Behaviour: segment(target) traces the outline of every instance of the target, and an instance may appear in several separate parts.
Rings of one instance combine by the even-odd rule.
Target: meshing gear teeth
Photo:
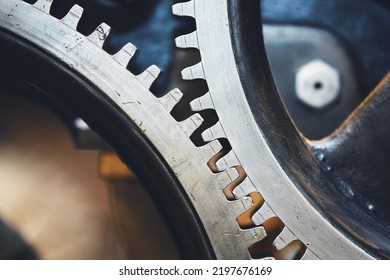
[[[7,35],[18,41],[20,37],[29,42],[28,46],[38,50],[56,61],[96,88],[102,96],[117,107],[119,112],[139,128],[143,135],[160,154],[185,191],[200,219],[217,258],[224,259],[236,259],[272,257],[277,258],[334,258],[372,258],[368,254],[337,231],[319,213],[314,211],[306,200],[291,188],[292,184],[287,175],[283,173],[262,137],[256,138],[255,149],[242,149],[237,143],[235,135],[247,142],[253,136],[261,135],[252,121],[247,103],[238,98],[242,91],[232,50],[227,1],[195,0],[175,5],[172,9],[176,15],[195,17],[197,26],[196,33],[177,40],[179,46],[200,49],[202,61],[183,72],[186,79],[206,79],[211,93],[192,102],[194,109],[216,108],[224,134],[222,138],[228,139],[232,149],[227,155],[218,139],[196,148],[188,137],[199,127],[200,120],[198,115],[180,123],[176,122],[169,113],[180,98],[180,92],[175,90],[166,96],[157,98],[148,90],[160,72],[154,65],[138,76],[133,75],[125,68],[136,50],[132,45],[125,46],[120,52],[112,56],[105,52],[102,48],[109,33],[109,26],[102,24],[87,38],[75,30],[81,10],[76,8],[60,21],[49,15],[51,1],[38,0],[33,6],[19,0],[0,0],[0,32],[7,31]],[[240,229],[236,220],[242,213],[248,213],[247,230]],[[235,118],[238,109],[244,113],[238,117],[242,125],[235,125],[233,134],[228,121]],[[259,173],[247,161],[268,167]],[[221,101],[226,99],[226,94],[233,106],[223,105],[230,110],[221,109]],[[265,201],[259,204],[254,196],[259,190]],[[219,82],[224,77],[229,79],[226,87],[221,88]],[[219,31],[212,37],[207,34],[214,29]],[[270,170],[280,175],[270,179]],[[318,221],[314,231],[312,220]],[[253,160],[253,155],[258,156],[257,160]],[[218,52],[208,52],[214,49]],[[213,25],[208,24],[213,20]]]
[[[234,190],[232,190],[233,195],[237,198],[235,199],[240,199],[246,196],[250,193],[256,192],[256,190],[249,178],[246,177]],[[257,225],[261,225],[261,223],[254,223]]]
[[[295,240],[297,240],[295,235],[286,227],[284,227],[282,231],[276,238],[273,245],[274,245],[277,250],[281,250],[290,244],[297,241]]]
[[[233,168],[232,168],[225,171],[217,173],[215,173],[215,175],[220,183],[218,186],[221,188],[219,189],[223,191],[225,187],[223,186],[227,186],[230,184],[235,183],[233,182],[239,178],[239,174],[237,170]]]
[[[235,154],[233,150],[231,150],[224,156],[216,162],[216,165],[219,171],[222,171],[236,166],[240,166],[240,163]]]
[[[222,138],[226,138],[226,136],[220,123],[218,121],[215,125],[209,128],[202,132],[201,136],[203,140],[203,141],[208,142],[213,140]]]
[[[268,236],[257,242],[253,242],[248,248],[252,258],[300,259],[321,258],[335,259],[344,258],[350,259],[371,258],[369,255],[332,227],[329,222],[319,214],[293,185],[288,176],[283,170],[267,144],[262,132],[258,129],[243,93],[243,87],[233,51],[232,30],[229,19],[229,8],[232,1],[226,1],[193,0],[174,5],[172,10],[175,15],[193,17],[196,22],[196,31],[181,36],[176,39],[176,47],[200,49],[201,62],[182,70],[182,77],[186,80],[205,79],[210,91],[190,103],[192,111],[198,111],[215,109],[219,119],[218,123],[202,133],[203,141],[210,141],[220,139],[227,139],[232,148],[227,154],[218,150],[208,165],[213,172],[219,172],[232,168],[242,171],[245,175],[241,175],[238,185],[224,187],[226,197],[230,200],[246,201],[256,194],[264,197],[263,203],[255,203],[248,209],[244,211],[228,211],[235,217],[242,215],[249,215],[250,219],[245,219],[247,227],[257,229],[263,228]],[[246,141],[258,136],[260,140],[255,142],[252,150]],[[313,228],[312,223],[324,230],[319,235]],[[257,173],[255,166],[267,166]],[[226,203],[226,209],[234,204]],[[286,225],[282,222],[282,216],[284,221],[289,221]],[[332,244],[328,245],[331,238]],[[244,222],[240,219],[239,224]],[[237,120],[241,121],[240,125]]]
[[[190,104],[191,110],[195,112],[210,109],[214,109],[214,105],[212,101],[212,99],[209,92],[204,95],[190,102]]]
[[[237,217],[238,224],[244,227],[248,227],[253,228],[267,222],[271,218],[275,217],[275,213],[270,209],[268,205],[262,210],[265,201],[261,198],[246,211]],[[224,188],[227,199],[240,199],[246,202],[248,197],[261,197],[245,174],[240,181],[236,182],[236,184],[230,185],[235,180],[231,180]],[[220,172],[240,166],[240,162],[232,149],[215,162],[216,169]],[[204,70],[202,61],[181,71],[184,80],[191,80],[202,79],[207,80]],[[215,125],[204,131],[201,134],[203,141],[207,142],[223,138],[227,138],[221,123],[217,122]],[[198,36],[198,30],[194,32],[180,36],[176,40],[176,45],[180,48],[195,48],[199,49]],[[199,111],[207,109],[214,109],[214,106],[211,93],[207,93],[189,103],[193,111]],[[179,3],[173,6],[173,13],[182,16],[192,16],[196,15],[195,10],[195,0],[183,3]],[[275,235],[274,240],[276,245],[278,235],[269,232],[268,237]],[[280,257],[282,254],[277,254],[271,257]],[[257,245],[258,252],[260,246]],[[262,220],[265,216],[267,219]],[[271,251],[266,253],[272,254]],[[292,254],[290,257],[295,258]],[[262,257],[270,257],[266,255]],[[238,212],[233,215],[238,215]],[[257,222],[262,221],[261,224]],[[295,237],[292,241],[297,239]],[[276,250],[275,252],[281,253]]]
[[[223,193],[224,188],[236,180],[239,175],[235,168],[218,171],[213,171],[206,165],[223,147],[219,141],[212,141],[201,147],[196,147],[188,137],[199,127],[203,120],[197,113],[183,122],[177,122],[169,113],[180,100],[182,93],[176,88],[158,99],[148,90],[158,75],[159,69],[153,65],[137,77],[126,69],[136,50],[132,44],[125,45],[118,53],[111,55],[105,52],[102,48],[110,30],[108,25],[102,24],[90,35],[86,37],[75,30],[83,10],[75,5],[64,18],[59,20],[49,14],[51,1],[38,1],[33,6],[25,2],[17,0],[0,0],[0,27],[16,38],[23,38],[32,47],[38,49],[77,75],[80,79],[85,80],[100,92],[102,98],[106,99],[117,107],[119,112],[132,122],[160,154],[180,182],[204,226],[205,231],[218,259],[250,259],[247,248],[252,244],[264,237],[264,230],[260,227],[244,231],[240,230],[234,217],[234,213],[246,211],[250,204],[249,200],[245,205],[240,201],[234,201],[228,204]],[[188,7],[183,10],[183,14],[190,12],[192,8]]]
[[[219,141],[217,140],[213,140],[215,141],[212,141],[203,146],[197,148],[201,151],[203,152],[200,152],[206,156],[204,158],[208,165],[210,165],[212,164],[212,160],[216,153],[220,152],[223,148]]]
[[[237,178],[235,179],[230,183],[223,189],[223,192],[227,199],[231,201],[243,198],[245,196],[240,197],[236,197],[238,196],[233,192],[240,186],[241,186],[247,177],[245,172],[240,166],[236,166],[234,169],[238,174]]]
[[[265,202],[259,210],[252,216],[252,220],[255,225],[261,225],[265,223],[268,220],[276,216],[275,215],[275,214],[267,203]]]
[[[248,207],[246,211],[237,217],[237,220],[241,228],[246,229],[255,227],[255,226],[252,220],[253,215],[261,208],[264,203],[264,200],[258,192],[253,192],[255,193],[250,193],[248,196],[243,198],[243,201],[250,201],[250,207]]]
[[[196,129],[198,129],[203,122],[204,121],[200,114],[197,113],[195,114],[183,121],[179,123],[179,124],[188,137],[189,137],[193,134]]]

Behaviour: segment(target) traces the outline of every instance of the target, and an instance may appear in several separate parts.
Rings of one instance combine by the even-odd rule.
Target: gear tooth
[[[245,193],[245,192],[241,187],[241,185],[237,186],[233,191],[233,194],[236,199],[241,199],[245,197],[246,195],[247,197],[247,193]]]
[[[38,1],[34,3],[33,6],[34,7],[48,14],[49,14],[50,10],[53,0],[36,0]]]
[[[183,121],[179,123],[179,124],[188,137],[190,137],[197,128],[202,124],[204,120],[200,115],[200,114],[197,113],[195,114]]]
[[[68,26],[76,30],[78,24],[81,17],[83,13],[83,8],[76,4],[71,9],[61,20],[61,22],[62,22]]]
[[[179,3],[178,3],[172,6],[172,11],[174,15],[181,16],[187,16],[195,18],[195,10],[194,1],[187,1],[189,2]]]
[[[179,48],[194,48],[199,49],[199,47],[197,33],[195,30],[194,32],[180,36],[175,39],[176,46]]]
[[[238,172],[235,168],[230,168],[232,169],[227,169],[226,171],[214,174],[215,177],[218,182],[217,186],[219,186],[219,189],[222,190],[227,186],[230,184],[239,177],[239,173]]]
[[[199,63],[184,69],[182,72],[182,77],[185,81],[186,80],[205,79],[205,76],[202,63],[200,61]]]
[[[264,198],[257,192],[253,192],[241,199],[242,202],[246,210],[247,211],[243,212],[240,216],[238,216],[236,220],[242,229],[250,229],[256,227],[252,220],[253,215],[261,208],[264,203]]]
[[[137,78],[145,87],[149,89],[153,83],[157,78],[161,71],[156,65],[151,65],[153,66],[148,67],[145,71],[137,76]]]
[[[268,220],[276,216],[275,214],[266,201],[259,210],[253,215],[252,220],[255,225],[259,226],[261,225]]]
[[[233,190],[233,195],[234,195],[236,199],[241,199],[246,196],[253,192],[256,192],[257,190],[249,179],[250,178],[244,178],[246,179]]]
[[[203,159],[207,162],[223,149],[223,148],[219,141],[217,140],[210,142],[203,146],[199,147],[198,146],[198,151],[200,152],[203,157]]]
[[[208,109],[214,109],[214,105],[210,94],[208,91],[206,94],[196,99],[194,99],[191,103],[190,101],[190,106],[192,111],[200,111]]]
[[[208,142],[214,140],[222,138],[226,138],[226,136],[222,127],[220,123],[218,121],[215,125],[206,130],[202,132],[201,136],[204,142]]]
[[[129,43],[127,43],[124,47],[115,54],[113,56],[114,59],[125,68],[127,67],[131,59],[134,55],[137,49],[133,44]]]
[[[220,171],[223,171],[236,166],[240,165],[240,164],[233,150],[230,151],[230,152],[216,162],[217,169]]]
[[[239,200],[245,196],[243,195],[239,198],[234,194],[234,190],[240,185],[244,182],[247,177],[247,176],[244,170],[241,166],[237,166],[233,169],[236,170],[238,176],[227,185],[225,186],[227,187],[223,188],[223,192],[226,198],[231,201],[235,200]]]
[[[280,250],[284,248],[295,240],[297,240],[297,237],[286,227],[284,227],[281,233],[276,237],[274,242],[273,245],[277,248],[275,249]]]
[[[246,196],[241,199],[241,203],[243,204],[245,211],[242,215],[245,213],[247,213],[252,209],[254,204],[252,198],[248,195]]]
[[[108,36],[111,29],[111,27],[105,23],[102,23],[96,28],[94,32],[87,37],[90,41],[99,47],[102,48],[105,41]]]
[[[216,141],[212,141],[205,145],[207,147],[212,150],[213,154],[214,155],[219,152],[223,149],[223,147],[219,141],[215,140]]]
[[[250,246],[249,250],[252,257],[255,258],[261,258],[267,255],[277,260],[297,260],[302,258],[307,250],[307,247],[300,241],[296,237],[284,224],[278,217],[272,217],[262,224],[262,226],[265,229],[266,237],[258,242]]]
[[[178,89],[174,89],[159,99],[160,103],[166,108],[168,112],[171,112],[174,106],[179,102],[183,95],[183,93]]]

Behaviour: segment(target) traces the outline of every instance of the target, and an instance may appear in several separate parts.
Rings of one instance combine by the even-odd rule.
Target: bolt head
[[[314,59],[301,67],[298,71],[295,78],[295,91],[298,99],[310,107],[317,109],[322,109],[336,100],[340,93],[341,87],[341,79],[338,70],[326,62],[320,59]]]

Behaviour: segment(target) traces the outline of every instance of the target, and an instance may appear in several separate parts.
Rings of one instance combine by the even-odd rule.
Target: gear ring
[[[250,258],[247,249],[249,245],[263,238],[265,233],[262,228],[241,231],[237,226],[233,213],[247,211],[251,206],[251,200],[232,202],[227,208],[226,199],[221,190],[227,185],[236,185],[237,171],[233,169],[214,174],[205,164],[223,148],[217,140],[202,147],[195,147],[188,137],[200,126],[203,121],[199,114],[195,114],[188,119],[178,123],[169,113],[183,95],[176,89],[158,99],[148,90],[160,71],[153,65],[137,77],[125,69],[136,49],[129,43],[113,56],[101,49],[110,29],[106,24],[101,24],[93,33],[86,37],[78,32],[76,28],[82,14],[82,8],[75,5],[63,19],[57,19],[49,14],[52,0],[39,0],[31,5],[23,1],[9,0],[0,2],[1,58],[1,65],[10,71],[15,72],[27,81],[79,113],[92,128],[104,135],[106,140],[116,149],[124,161],[135,167],[135,171],[139,170],[141,181],[146,181],[146,185],[160,185],[159,178],[168,175],[165,188],[155,187],[152,191],[162,205],[172,205],[168,215],[178,232],[178,239],[192,258],[211,258],[215,257],[223,259]],[[150,179],[152,173],[157,179]],[[154,155],[150,160],[149,153]],[[147,163],[143,163],[145,155]],[[60,82],[62,87],[58,88]]]
[[[388,257],[387,235],[380,231],[381,227],[361,212],[353,212],[354,207],[346,200],[333,201],[329,186],[334,184],[310,151],[310,143],[299,134],[290,119],[280,99],[272,78],[264,49],[262,37],[257,27],[262,25],[259,16],[259,1],[237,1],[233,0],[219,1],[194,0],[174,5],[173,10],[175,15],[193,17],[196,22],[196,30],[192,33],[181,36],[176,39],[177,46],[181,48],[194,48],[199,50],[201,58],[199,63],[183,70],[182,75],[185,80],[205,79],[208,84],[209,92],[191,102],[192,110],[216,109],[220,122],[202,133],[205,142],[226,138],[233,149],[217,165],[220,171],[236,166],[244,169],[247,176],[241,185],[232,191],[236,199],[259,192],[264,199],[251,214],[252,222],[249,228],[264,227],[269,237],[250,247],[252,257],[260,257],[318,259],[349,259],[372,258],[372,254],[381,257]],[[291,256],[284,255],[279,249],[286,249],[290,246],[300,246],[301,250]],[[267,232],[267,225],[275,216],[281,221],[280,226]],[[359,226],[359,220],[365,224]]]

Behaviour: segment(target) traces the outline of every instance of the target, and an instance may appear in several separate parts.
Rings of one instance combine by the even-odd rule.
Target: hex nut
[[[299,100],[311,107],[317,109],[321,109],[327,106],[337,99],[340,93],[341,87],[341,79],[338,70],[326,62],[320,59],[315,59],[303,65],[297,72],[295,79],[295,91]]]

